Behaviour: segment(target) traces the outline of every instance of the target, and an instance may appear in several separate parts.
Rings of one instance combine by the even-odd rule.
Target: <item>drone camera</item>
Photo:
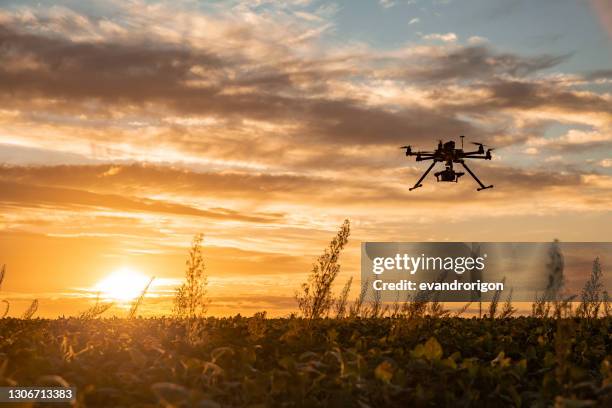
[[[451,169],[448,169],[435,173],[434,174],[438,182],[458,182],[459,177],[460,177],[465,174],[461,172],[455,172],[455,171]]]

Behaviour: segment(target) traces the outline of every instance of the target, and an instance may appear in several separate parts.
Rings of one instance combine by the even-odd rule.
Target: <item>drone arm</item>
[[[420,161],[435,160],[435,157],[433,156],[424,156],[426,157],[421,156],[417,156],[416,161]]]
[[[434,161],[425,172],[419,179],[412,188],[408,189],[411,191],[422,186],[422,184],[420,184],[423,180],[429,173],[435,165],[437,163]]]
[[[461,163],[463,166],[467,171],[475,180],[480,186],[481,187],[476,190],[479,191],[485,189],[492,188],[493,186],[494,185],[485,186],[471,170],[463,161]]]

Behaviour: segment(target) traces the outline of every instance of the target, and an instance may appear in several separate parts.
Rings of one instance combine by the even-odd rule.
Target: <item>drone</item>
[[[491,152],[495,149],[491,148],[485,149],[485,145],[481,143],[471,142],[479,148],[473,151],[464,151],[463,142],[464,136],[460,136],[461,140],[461,149],[455,148],[455,141],[449,141],[444,143],[440,140],[436,151],[423,151],[413,152],[411,146],[402,146],[401,149],[405,149],[406,156],[416,156],[416,162],[421,161],[434,160],[429,167],[412,188],[408,189],[411,191],[422,186],[422,182],[438,161],[445,163],[445,169],[434,174],[438,182],[458,182],[460,177],[464,175],[464,172],[458,172],[453,169],[453,163],[461,164],[480,186],[476,191],[493,188],[493,185],[485,186],[473,172],[465,163],[465,159],[475,159],[492,160]]]

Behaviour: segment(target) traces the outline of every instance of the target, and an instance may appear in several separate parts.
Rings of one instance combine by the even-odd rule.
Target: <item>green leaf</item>
[[[457,368],[457,364],[456,363],[453,359],[449,358],[447,358],[441,361],[441,362],[443,365],[452,369],[456,369]]]
[[[443,354],[443,351],[441,346],[435,337],[431,337],[423,346],[423,356],[429,360],[440,360]]]
[[[511,358],[507,357],[505,357],[505,355],[504,351],[501,351],[494,360],[491,361],[491,366],[499,366],[500,368],[504,368],[510,366]]]
[[[375,370],[375,377],[380,380],[386,383],[390,382],[393,376],[394,370],[393,364],[389,361],[384,361],[378,365]]]

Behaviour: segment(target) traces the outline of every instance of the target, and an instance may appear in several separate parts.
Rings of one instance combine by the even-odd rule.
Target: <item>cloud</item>
[[[415,18],[410,19],[408,23],[409,25],[413,25],[419,23],[420,21],[420,19],[415,17]]]
[[[488,42],[488,39],[484,37],[478,36],[472,36],[468,38],[468,43],[472,45],[476,45],[486,43]]]
[[[612,168],[612,158],[606,158],[601,160],[597,163],[602,167],[607,168]]]
[[[8,144],[4,144],[0,143],[0,163],[7,165],[22,165],[27,164],[44,165],[81,164],[96,162],[82,155],[69,152],[53,152],[46,149]]]
[[[554,67],[568,59],[569,55],[554,56],[550,55],[544,55],[533,57],[525,57],[508,53],[499,53],[484,45],[475,45],[464,47],[458,47],[436,52],[432,50],[421,55],[416,55],[408,66],[400,71],[389,71],[393,74],[400,75],[407,80],[424,80],[429,81],[452,80],[456,81],[477,80],[481,85],[483,81],[489,81],[493,84],[503,78],[506,82],[511,78],[525,77],[546,69]]]
[[[593,150],[610,149],[612,146],[612,136],[607,132],[591,131],[587,131],[575,129],[571,129],[561,137],[547,138],[544,137],[532,138],[526,143],[534,148],[542,148],[551,149],[556,151],[573,152],[580,152],[586,150]]]
[[[584,77],[588,80],[593,81],[612,80],[612,70],[597,70],[587,73]]]
[[[255,212],[247,213],[221,208],[201,209],[201,204],[196,207],[182,205],[149,197],[171,196],[176,200],[198,203],[202,194],[224,200],[229,206],[233,201],[247,199],[268,206],[284,205],[286,209],[308,201],[312,205],[329,207],[366,205],[375,202],[381,205],[394,205],[408,200],[413,203],[438,203],[441,197],[457,199],[472,196],[471,179],[466,178],[461,189],[437,188],[437,195],[417,195],[408,191],[407,187],[426,169],[421,166],[395,173],[381,167],[378,174],[387,174],[389,179],[367,176],[367,166],[360,180],[354,180],[349,176],[342,178],[334,174],[327,177],[238,173],[202,173],[183,168],[170,168],[166,166],[134,164],[130,165],[108,165],[17,167],[0,167],[0,182],[12,191],[1,200],[6,205],[37,206],[42,205],[54,205],[66,208],[78,206],[101,207],[124,211],[166,213],[215,219],[262,223],[281,222],[288,214],[276,212]],[[530,186],[538,186],[540,192],[553,187],[577,186],[582,183],[579,173],[574,171],[560,176],[555,172],[539,170],[527,170],[474,163],[472,167],[490,182],[503,188],[490,202],[504,207],[507,198],[520,192],[527,201],[532,190]],[[430,179],[429,187],[439,187]],[[354,197],[361,197],[357,203]]]
[[[247,119],[287,123],[297,120],[298,126],[293,135],[309,134],[317,139],[341,142],[348,139],[360,143],[373,143],[375,134],[395,143],[398,133],[413,133],[425,138],[448,132],[452,127],[462,131],[472,130],[471,126],[447,115],[416,108],[404,109],[396,113],[382,107],[370,106],[350,96],[338,97],[305,93],[306,89],[320,87],[323,91],[330,76],[326,70],[303,70],[299,61],[291,73],[275,68],[253,71],[246,69],[242,74],[240,61],[228,60],[206,51],[144,44],[137,46],[112,43],[75,43],[64,40],[37,36],[6,29],[0,31],[0,42],[11,43],[11,55],[29,55],[37,61],[38,69],[15,72],[0,69],[0,81],[4,98],[29,100],[40,98],[72,104],[80,110],[88,101],[102,101],[107,109],[114,105],[143,107],[147,104],[157,104],[182,114],[221,117],[226,121]],[[237,70],[233,75],[228,75],[228,70]]]
[[[275,24],[267,39],[257,27],[260,22],[275,18],[270,14],[255,14],[245,5],[233,16],[189,15],[179,8],[171,17],[154,8],[145,18],[124,10],[123,18],[105,22],[58,8],[52,16],[8,17],[0,33],[5,64],[0,69],[0,99],[15,108],[11,114],[0,112],[0,126],[10,137],[9,142],[53,153],[61,161],[63,152],[78,154],[70,160],[153,161],[162,167],[174,163],[202,171],[192,177],[219,194],[238,194],[240,187],[260,196],[248,183],[262,186],[262,191],[277,196],[294,194],[332,180],[350,191],[363,190],[343,174],[367,174],[374,171],[392,174],[400,162],[387,160],[398,144],[410,143],[427,146],[437,139],[466,133],[472,139],[518,145],[547,127],[534,128],[530,122],[546,123],[576,117],[604,123],[610,112],[609,96],[572,88],[572,83],[542,73],[567,60],[572,55],[547,55],[527,56],[499,51],[489,44],[462,46],[452,42],[440,45],[412,45],[405,49],[378,51],[363,47],[330,50],[317,42],[316,36],[302,40],[297,48],[284,46],[275,39],[292,34],[296,37],[330,26],[325,13],[317,12],[307,18],[291,9],[292,18],[307,21],[295,29],[288,24]],[[100,183],[145,171],[127,166]],[[177,25],[178,15],[190,22],[179,42]],[[196,22],[206,22],[211,30],[199,31]],[[528,115],[548,115],[543,119],[531,119]],[[53,142],[35,136],[44,132]]]
[[[435,33],[424,35],[422,37],[423,39],[428,40],[435,40],[445,42],[456,42],[457,40],[457,35],[454,33],[450,32],[443,34],[439,33]]]
[[[222,49],[212,41],[193,45],[189,42],[178,43],[169,35],[152,34],[157,42],[140,40],[147,34],[147,28],[136,25],[128,42],[122,34],[99,32],[97,22],[70,15],[71,27],[76,24],[96,33],[95,37],[81,36],[78,41],[63,37],[63,33],[76,31],[54,24],[55,35],[43,35],[39,27],[49,25],[42,18],[26,25],[29,30],[8,24],[0,32],[0,40],[10,45],[4,52],[5,59],[18,69],[0,69],[0,98],[24,111],[18,118],[25,123],[44,122],[46,128],[56,120],[64,120],[56,127],[65,139],[94,139],[97,145],[128,140],[140,147],[158,146],[160,139],[175,149],[177,157],[189,152],[210,154],[213,161],[222,162],[229,154],[266,162],[267,157],[293,157],[292,146],[314,140],[319,144],[337,146],[347,143],[393,145],[404,142],[407,134],[415,142],[431,140],[445,134],[467,134],[486,141],[499,131],[492,126],[482,127],[465,115],[493,102],[494,109],[527,107],[520,92],[523,83],[511,83],[508,88],[517,95],[509,95],[497,78],[504,75],[523,77],[554,66],[568,56],[524,57],[496,52],[487,47],[433,47],[412,53],[411,57],[377,55],[372,52],[311,57],[292,53],[282,47],[274,49],[266,42],[259,56],[251,51],[260,47],[231,47],[233,39],[261,42],[251,25],[237,22],[231,31],[228,22],[217,29],[230,31],[224,40],[230,45]],[[367,85],[371,75],[382,80],[401,81],[392,85],[401,92],[402,83],[442,81],[476,81],[473,85],[462,83],[462,91],[494,95],[493,99],[482,97],[459,100],[438,88],[433,93],[423,84],[424,101],[390,104],[371,100],[376,84]],[[113,130],[93,133],[89,124],[95,118],[112,126]],[[542,105],[553,104],[564,98],[550,98],[537,100]],[[135,115],[135,120],[123,124],[113,118]],[[352,82],[353,78],[365,78],[363,91]],[[81,115],[84,129],[77,126],[77,112]],[[149,131],[143,132],[132,123],[142,123]],[[175,122],[156,120],[176,116]],[[330,26],[326,23],[309,28],[314,29]],[[580,96],[572,108],[586,99]],[[142,155],[133,151],[128,157]],[[262,124],[258,130],[252,123]],[[266,64],[258,63],[265,56]],[[17,141],[30,137],[24,134]],[[124,142],[128,151],[134,149]]]
[[[301,191],[315,190],[324,180],[301,175],[277,175],[246,172],[198,172],[183,168],[139,163],[128,165],[105,165],[21,166],[0,166],[0,179],[6,182],[15,181],[28,185],[41,185],[56,188],[81,189],[105,194],[116,192],[127,195],[144,195],[146,191],[152,197],[168,191],[190,195],[202,192],[229,197],[237,197],[244,194],[259,194],[263,197],[276,194],[289,195]]]
[[[379,0],[379,4],[384,8],[387,9],[395,6],[396,5],[395,1],[391,0]]]
[[[159,98],[185,88],[184,82],[197,77],[192,71],[196,67],[208,75],[214,75],[222,66],[221,60],[213,55],[202,51],[194,52],[188,49],[130,45],[115,43],[75,43],[68,40],[22,33],[4,27],[0,29],[0,43],[8,45],[2,50],[2,57],[11,62],[27,56],[36,61],[35,65],[17,71],[3,67],[0,73],[0,83],[4,87],[3,93],[26,94],[60,98],[99,98],[111,101],[123,100],[135,103],[139,100]]]
[[[188,188],[173,187],[171,181],[159,185],[190,196],[189,188],[233,200],[243,193],[292,202],[308,198],[308,191],[318,194],[314,202],[348,202],[351,194],[362,194],[364,202],[384,190],[399,200],[405,199],[391,183],[382,183],[380,190],[368,191],[367,182],[373,182],[372,173],[394,178],[402,163],[393,153],[398,145],[408,143],[427,147],[435,140],[465,134],[472,139],[504,146],[523,143],[546,128],[545,124],[536,129],[529,122],[547,123],[582,115],[580,120],[603,121],[610,110],[609,98],[602,94],[573,89],[572,85],[541,73],[567,60],[571,55],[547,55],[527,56],[499,51],[489,44],[463,46],[455,43],[416,46],[384,52],[365,48],[329,50],[310,37],[294,49],[273,41],[283,31],[297,37],[317,28],[331,27],[324,13],[315,13],[316,18],[293,17],[309,22],[299,30],[275,27],[270,39],[264,38],[250,20],[273,17],[256,15],[249,9],[232,20],[222,15],[217,23],[207,16],[180,18],[203,18],[212,28],[202,34],[192,26],[178,42],[173,19],[158,20],[157,11],[142,21],[129,14],[129,25],[114,20],[123,29],[103,30],[96,19],[60,13],[72,28],[52,23],[55,19],[34,18],[34,22],[6,23],[0,33],[6,63],[0,70],[0,101],[11,104],[15,112],[0,114],[0,126],[10,137],[7,142],[36,148],[61,162],[70,151],[74,164],[111,161],[116,164],[147,161],[162,167],[183,166],[194,171],[188,177],[175,169],[121,167],[119,173],[87,181],[96,193],[112,194],[110,187],[124,177],[136,177],[140,182],[118,183],[128,193],[147,199],[164,191],[155,187],[156,179],[189,178]],[[334,201],[323,186],[331,184],[343,192]],[[527,117],[546,113],[548,122]],[[83,27],[77,39],[66,36],[78,31],[73,25]],[[346,175],[365,178],[360,184]],[[60,187],[79,188],[77,183]]]
[[[67,188],[30,185],[5,181],[0,181],[0,188],[5,192],[0,202],[3,206],[22,207],[31,207],[52,206],[56,208],[74,209],[85,208],[99,208],[120,211],[170,214],[180,216],[190,216],[201,217],[219,220],[230,220],[265,223],[281,221],[282,214],[244,214],[228,209],[220,209],[204,210],[184,205],[143,198],[133,198],[111,194],[102,194],[81,190]]]
[[[555,155],[553,156],[548,157],[543,161],[548,162],[559,162],[563,160],[564,159],[563,156],[559,155]]]
[[[556,86],[548,81],[539,81],[496,78],[487,83],[480,86],[483,97],[473,101],[466,102],[462,107],[466,112],[470,110],[482,112],[499,112],[511,108],[516,118],[520,116],[521,110],[526,115],[532,114],[562,122],[577,123],[592,126],[607,126],[612,116],[612,106],[608,95],[585,91],[579,91],[560,86]]]

